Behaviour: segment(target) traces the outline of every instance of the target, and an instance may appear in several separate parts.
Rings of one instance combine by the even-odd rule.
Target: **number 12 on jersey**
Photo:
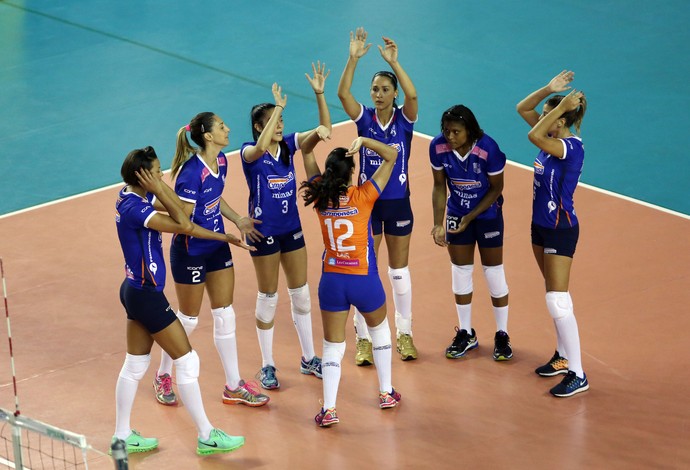
[[[353,236],[354,230],[352,222],[346,219],[339,219],[325,218],[323,220],[326,227],[331,249],[338,252],[345,252],[352,251],[357,248],[353,245],[346,245],[346,240]],[[344,230],[336,239],[333,231],[341,231]]]

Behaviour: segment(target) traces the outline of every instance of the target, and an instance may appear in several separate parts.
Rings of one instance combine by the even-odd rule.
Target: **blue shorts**
[[[414,222],[409,196],[401,199],[378,199],[374,205],[371,218],[372,230],[374,235],[379,235],[383,233],[396,236],[405,236],[411,234]]]
[[[258,242],[254,242],[247,240],[248,245],[256,247],[256,251],[250,251],[251,257],[271,255],[278,252],[285,253],[297,250],[301,248],[305,247],[305,243],[302,228],[300,227],[292,231],[283,234],[264,237]]]
[[[319,304],[321,310],[334,312],[349,311],[351,305],[356,307],[361,313],[370,313],[384,305],[386,298],[382,283],[377,272],[366,275],[357,275],[326,272],[322,274],[318,289]]]
[[[552,229],[539,226],[531,223],[531,236],[532,244],[542,247],[544,254],[551,254],[565,256],[573,258],[579,236],[579,224],[569,228],[561,229]]]
[[[207,254],[199,255],[189,255],[185,250],[178,248],[172,243],[170,251],[170,257],[171,271],[175,282],[181,284],[197,284],[205,282],[206,273],[217,271],[233,267],[232,255],[229,246],[225,244],[220,245],[218,249]]]
[[[159,291],[139,289],[133,286],[126,280],[121,284],[120,291],[120,300],[126,311],[128,320],[136,320],[143,324],[150,334],[154,334],[161,331],[178,319],[177,318],[163,292]]]
[[[475,243],[481,248],[495,248],[503,246],[504,230],[504,223],[502,211],[499,211],[499,215],[491,219],[474,219],[463,232],[457,233],[448,233],[448,228],[456,228],[459,224],[462,216],[448,213],[446,219],[446,239],[449,244],[454,245],[474,245]]]

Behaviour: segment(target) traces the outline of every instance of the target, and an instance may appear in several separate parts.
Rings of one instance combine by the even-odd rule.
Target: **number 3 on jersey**
[[[346,252],[355,250],[356,246],[352,245],[347,246],[345,241],[353,235],[354,229],[352,222],[346,219],[338,219],[326,218],[323,219],[327,229],[331,249],[338,252]],[[335,236],[334,231],[343,231],[336,239]]]

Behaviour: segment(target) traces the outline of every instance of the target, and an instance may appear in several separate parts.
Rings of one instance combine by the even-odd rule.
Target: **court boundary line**
[[[690,221],[690,215],[679,212],[650,203],[582,182],[578,182],[578,186],[632,203],[685,219]],[[58,199],[5,214],[0,215],[0,220],[35,210],[83,197],[100,192],[112,189],[120,186],[124,183],[120,182],[114,184],[81,193],[63,198]],[[533,171],[532,167],[511,160],[507,160],[507,164],[523,170]],[[414,131],[414,135],[431,141],[435,136],[431,136],[422,132]],[[348,120],[332,124],[332,127],[339,127],[352,122],[351,120]],[[239,153],[240,149],[236,149],[226,153],[226,155],[234,155]],[[171,170],[165,170],[164,173],[168,173]]]

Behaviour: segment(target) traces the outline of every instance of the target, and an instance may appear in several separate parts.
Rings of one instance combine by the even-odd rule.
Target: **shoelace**
[[[159,378],[164,395],[169,395],[172,391],[172,380],[170,376],[166,374],[167,375],[161,376]]]
[[[253,382],[245,382],[243,386],[240,387],[243,388],[252,395],[254,396],[258,396],[261,394],[260,393],[256,387],[256,384]]]

